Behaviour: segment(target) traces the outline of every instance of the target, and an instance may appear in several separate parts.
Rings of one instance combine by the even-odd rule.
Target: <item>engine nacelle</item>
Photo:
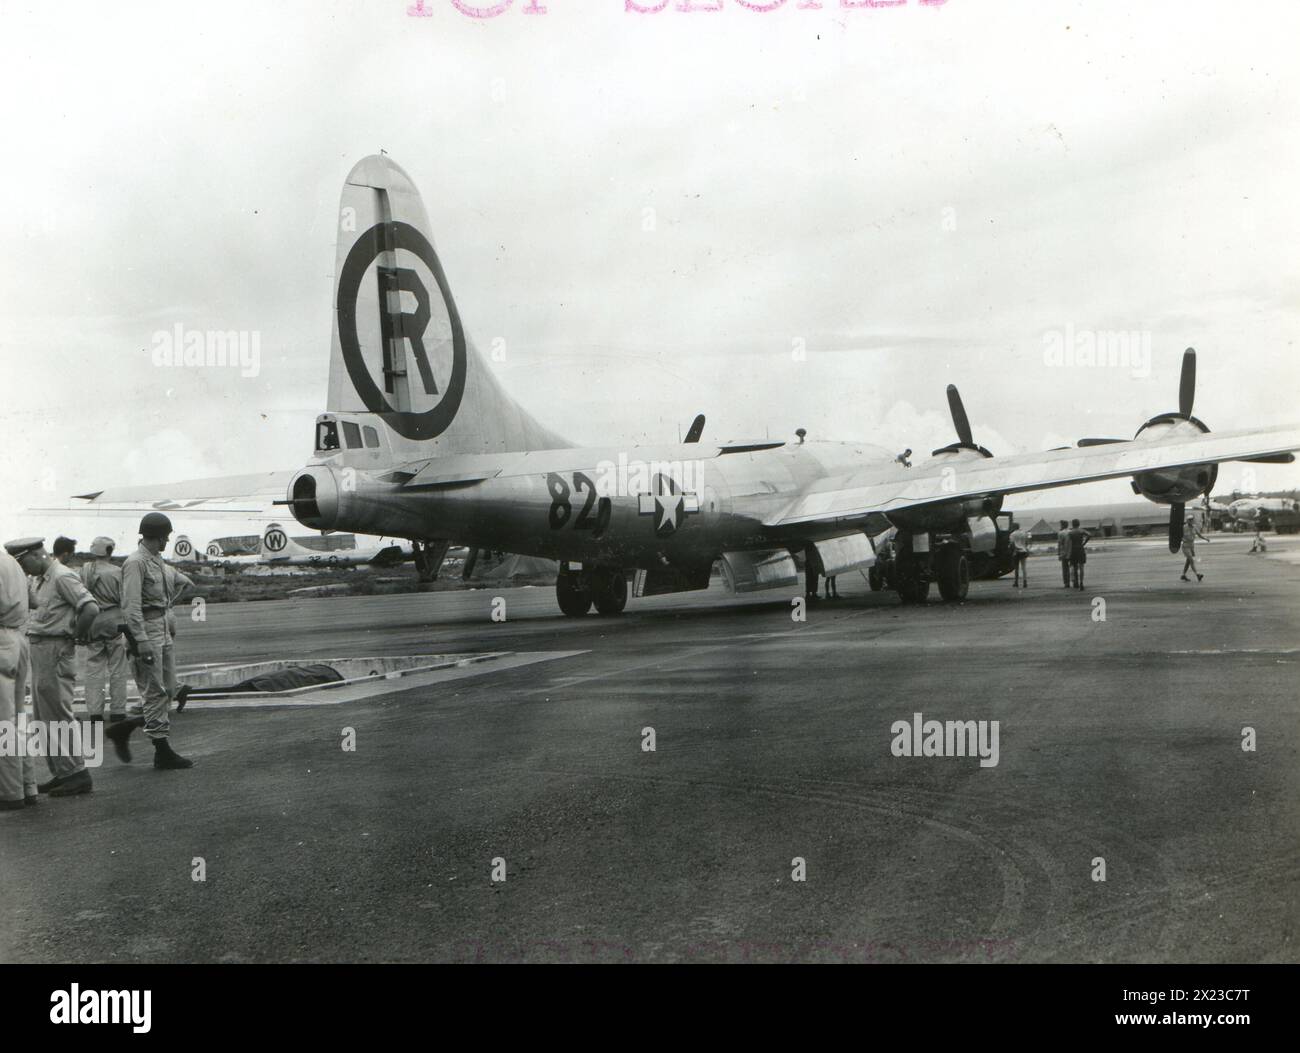
[[[1187,504],[1213,489],[1218,476],[1218,464],[1211,463],[1139,473],[1132,478],[1133,491],[1157,504]],[[1135,436],[1136,441],[1145,433],[1150,441],[1176,441],[1180,438],[1209,433],[1210,429],[1196,417],[1166,415],[1151,419],[1140,428]]]
[[[959,532],[965,529],[967,520],[996,516],[1002,508],[1003,495],[987,495],[887,513],[887,518],[895,527],[912,533]],[[955,444],[933,452],[932,460],[951,463],[955,482],[960,480],[961,462],[978,461],[994,456],[983,448]]]

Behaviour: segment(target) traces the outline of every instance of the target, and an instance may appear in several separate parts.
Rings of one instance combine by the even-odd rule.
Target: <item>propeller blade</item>
[[[698,443],[701,437],[705,424],[705,414],[699,414],[695,418],[685,438],[685,443]]]
[[[1089,447],[1110,444],[1126,442],[1131,440],[1112,438],[1086,438],[1078,440],[1077,447]]]
[[[1170,505],[1169,532],[1169,549],[1171,553],[1176,553],[1180,550],[1183,539],[1184,527],[1184,513],[1185,507],[1181,502]]]
[[[973,437],[969,421],[959,393],[955,385],[949,384],[947,388],[947,396],[954,425],[960,441],[964,446],[974,446]]]
[[[1184,353],[1181,373],[1179,395],[1179,411],[1183,416],[1188,417],[1192,416],[1196,384],[1196,354],[1193,348],[1188,348]]]

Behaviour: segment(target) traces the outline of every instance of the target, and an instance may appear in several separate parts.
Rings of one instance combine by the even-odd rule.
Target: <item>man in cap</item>
[[[35,607],[28,621],[34,718],[47,729],[48,754],[46,759],[52,778],[37,789],[53,796],[68,796],[92,792],[92,779],[79,752],[79,734],[69,755],[54,747],[63,737],[55,733],[61,728],[77,728],[72,708],[75,683],[75,640],[84,639],[100,609],[75,572],[46,552],[42,538],[11,542],[5,546],[29,577],[36,578]]]
[[[167,684],[175,679],[171,638],[168,631],[167,614],[172,602],[172,580],[161,557],[173,528],[168,516],[153,511],[142,518],[139,530],[141,541],[137,550],[128,556],[122,567],[122,607],[129,636],[134,639],[138,654],[134,662],[135,679],[143,700],[143,717],[111,724],[107,732],[121,760],[130,761],[129,737],[134,728],[142,725],[154,748],[154,767],[161,769],[192,768],[192,761],[175,753],[170,746],[169,699]]]
[[[117,723],[126,720],[127,655],[125,639],[120,628],[124,621],[121,605],[122,571],[110,561],[116,544],[112,538],[101,536],[92,541],[90,552],[93,558],[82,565],[80,575],[83,583],[100,607],[101,612],[89,631],[86,673],[86,708],[90,721],[102,721],[106,687],[108,694],[110,723]]]
[[[12,728],[11,739],[15,746],[19,745],[19,717],[23,709],[30,668],[29,644],[23,630],[29,614],[29,591],[26,575],[7,549],[0,549],[0,729]],[[33,758],[24,749],[0,750],[0,810],[12,810],[36,804],[38,800]]]

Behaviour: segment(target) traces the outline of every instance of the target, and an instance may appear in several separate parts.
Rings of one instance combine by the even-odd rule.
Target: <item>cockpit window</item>
[[[328,420],[317,422],[317,436],[316,449],[322,451],[338,450],[340,446],[336,421]]]
[[[348,421],[343,422],[343,430],[346,444],[349,449],[356,449],[361,448],[362,444],[360,429],[356,423]]]
[[[375,428],[368,426],[363,426],[363,431],[366,448],[379,448],[379,439]]]

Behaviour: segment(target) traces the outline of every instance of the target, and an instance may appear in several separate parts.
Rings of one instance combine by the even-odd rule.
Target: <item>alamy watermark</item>
[[[104,727],[102,721],[84,722],[76,719],[68,721],[42,721],[28,718],[25,713],[20,713],[16,719],[0,721],[0,756],[41,758],[60,757],[83,760],[87,767],[100,767],[104,759]]]
[[[901,719],[891,724],[891,753],[897,757],[979,757],[980,767],[996,767],[999,762],[1000,721],[979,720],[925,720],[922,713],[915,712],[911,721]]]
[[[657,480],[667,480],[674,484],[674,492],[697,494],[704,489],[703,462],[698,460],[644,460],[629,458],[626,453],[619,453],[617,461],[601,460],[595,465],[595,490],[598,497],[634,497],[642,494],[658,492]]]
[[[1063,329],[1046,331],[1043,336],[1045,365],[1058,368],[1111,368],[1128,369],[1134,378],[1147,378],[1151,371],[1151,332],[1144,330],[1107,330],[1075,329],[1072,323],[1067,323]]]
[[[188,329],[178,322],[172,329],[155,331],[152,338],[151,358],[154,365],[160,367],[217,368],[238,368],[242,377],[250,378],[259,375],[261,358],[259,331],[213,330]]]

